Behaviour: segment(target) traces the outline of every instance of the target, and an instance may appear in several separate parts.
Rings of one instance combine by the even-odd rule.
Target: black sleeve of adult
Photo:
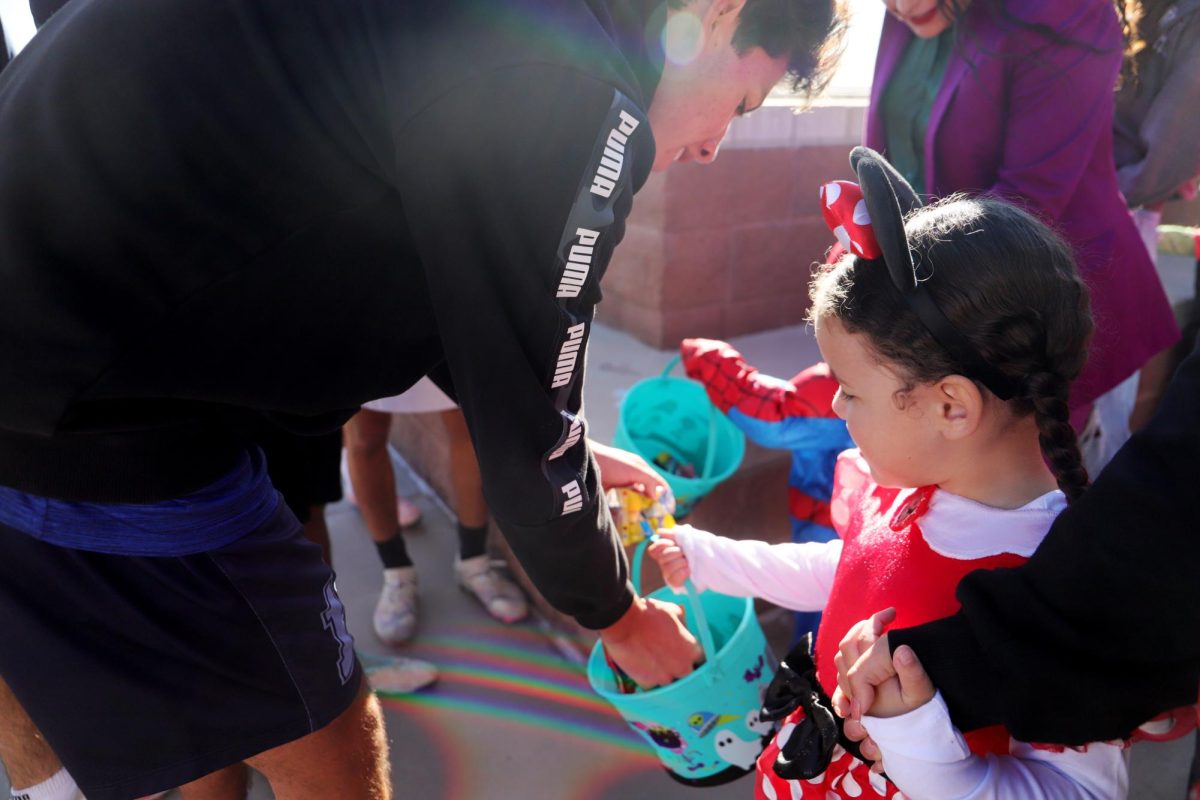
[[[888,634],[892,649],[909,643],[946,699],[955,722],[965,730],[1001,721],[1018,740],[1075,744],[1121,738],[1161,711],[1196,703],[1200,677],[1200,506],[1196,479],[1200,462],[1200,351],[1199,347],[1179,368],[1154,419],[1119,451],[1088,492],[1061,515],[1028,563],[1017,569],[973,572],[962,580],[957,593],[963,609],[956,617]]]
[[[633,601],[625,556],[614,532],[587,443],[582,401],[583,365],[602,273],[623,232],[635,185],[645,178],[654,152],[647,121],[631,101],[608,84],[561,67],[526,64],[487,75],[442,97],[405,123],[398,137],[398,171],[407,222],[423,262],[447,365],[477,452],[488,506],[532,581],[551,603],[589,628],[603,628],[617,621]]]

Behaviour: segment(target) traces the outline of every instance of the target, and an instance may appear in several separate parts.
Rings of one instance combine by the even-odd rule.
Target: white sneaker
[[[404,657],[390,657],[363,668],[372,691],[382,694],[406,694],[414,692],[435,682],[438,678],[438,670],[433,664],[421,660]]]
[[[373,618],[374,631],[380,640],[389,644],[398,644],[411,639],[415,632],[417,624],[418,585],[415,567],[385,569],[383,585]]]
[[[480,601],[491,616],[505,623],[513,623],[524,619],[528,614],[527,600],[519,587],[509,579],[498,571],[487,554],[463,560],[456,559],[454,566],[457,582],[462,589],[471,593]]]

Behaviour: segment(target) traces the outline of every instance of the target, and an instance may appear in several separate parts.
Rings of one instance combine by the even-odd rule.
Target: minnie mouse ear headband
[[[946,317],[917,276],[904,227],[904,215],[922,205],[912,188],[896,170],[877,152],[861,146],[851,150],[850,162],[859,179],[858,185],[847,181],[837,181],[823,185],[820,191],[822,210],[826,222],[848,252],[867,260],[882,260],[894,286],[899,290],[907,305],[933,337],[964,369],[964,374],[982,383],[1001,400],[1011,399],[1018,392],[1018,384],[984,360],[966,338]]]

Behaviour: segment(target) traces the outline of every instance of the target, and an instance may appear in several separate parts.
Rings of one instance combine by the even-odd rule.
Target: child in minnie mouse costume
[[[1034,217],[1000,200],[952,197],[924,209],[907,183],[874,151],[857,147],[850,156],[860,184],[840,182],[822,187],[822,206],[848,254],[814,278],[812,317],[821,352],[838,387],[832,406],[858,447],[837,459],[830,516],[839,538],[827,543],[769,544],[727,539],[684,526],[663,533],[650,550],[671,586],[691,577],[697,588],[763,598],[792,609],[824,611],[813,666],[802,665],[802,653],[791,653],[766,698],[766,712],[784,723],[757,763],[756,798],[958,798],[1125,797],[1129,783],[1121,744],[1095,743],[1076,749],[1043,747],[1015,740],[1000,726],[962,735],[954,728],[941,696],[881,696],[872,710],[889,718],[866,716],[861,720],[880,750],[886,777],[856,756],[828,710],[828,695],[836,686],[837,644],[853,624],[884,607],[896,608],[895,625],[909,626],[956,612],[955,586],[969,571],[1017,566],[1035,550],[1058,513],[1085,490],[1088,480],[1068,418],[1067,389],[1085,361],[1091,328],[1088,295],[1067,245]]]

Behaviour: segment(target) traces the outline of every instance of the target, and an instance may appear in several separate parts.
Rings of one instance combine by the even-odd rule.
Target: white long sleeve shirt
[[[978,756],[971,752],[939,695],[916,710],[892,719],[866,717],[863,722],[880,748],[888,776],[908,800],[953,800],[1082,798],[1108,800],[1127,796],[1128,773],[1122,746],[1096,742],[1081,750],[1040,748],[1012,739],[1008,756]],[[822,610],[833,586],[843,542],[770,544],[761,541],[729,539],[683,525],[671,531],[687,558],[692,581],[698,589],[765,599],[784,608],[807,611]],[[971,560],[1003,552],[1028,556],[1036,549],[1054,517],[1066,506],[1061,493],[1053,491],[1016,510],[996,509],[938,490],[921,522],[922,533],[932,549],[950,558]],[[882,784],[873,781],[868,797]]]

